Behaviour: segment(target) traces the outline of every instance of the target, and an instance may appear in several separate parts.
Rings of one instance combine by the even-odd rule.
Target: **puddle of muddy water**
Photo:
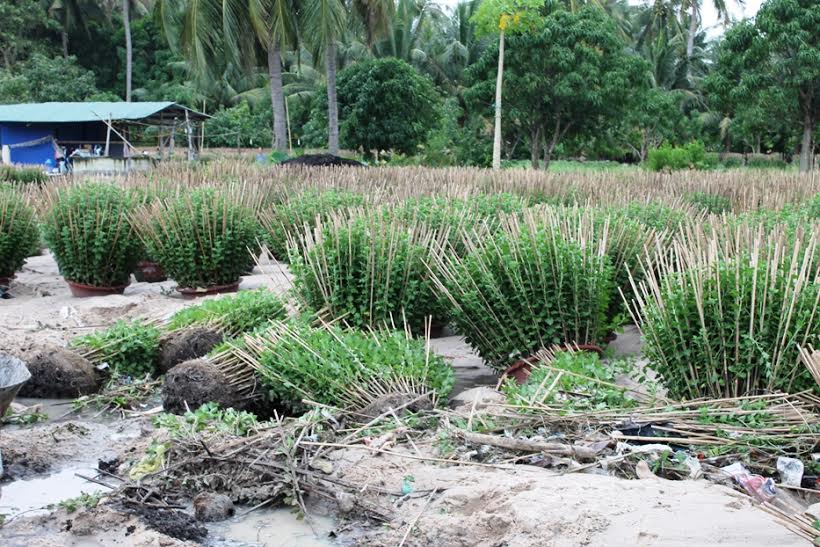
[[[77,473],[87,476],[94,477],[97,473],[92,467],[72,467],[46,476],[30,479],[19,480],[6,484],[0,485],[0,514],[6,515],[6,519],[25,513],[25,516],[35,516],[49,513],[48,506],[55,505],[62,501],[78,497],[83,493],[92,494],[104,489],[100,486],[76,476]]]
[[[244,516],[238,516],[226,521],[209,525],[209,539],[206,544],[212,547],[326,547],[334,544],[328,535],[334,528],[333,518],[311,515],[310,524],[303,519],[297,518],[296,514],[286,508],[268,509],[262,508]]]

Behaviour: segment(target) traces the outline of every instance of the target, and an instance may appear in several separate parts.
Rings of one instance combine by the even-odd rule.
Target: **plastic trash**
[[[731,477],[746,490],[749,495],[762,502],[768,502],[775,498],[777,494],[777,490],[774,481],[770,478],[766,478],[756,474],[751,474],[741,463],[737,462],[731,465],[721,468],[723,472]]]
[[[695,480],[701,478],[703,475],[702,467],[700,461],[696,458],[686,454],[683,464],[689,469],[689,479]]]
[[[803,463],[799,460],[792,458],[782,456],[777,459],[776,467],[780,476],[781,483],[788,486],[800,487],[802,482],[804,467]]]

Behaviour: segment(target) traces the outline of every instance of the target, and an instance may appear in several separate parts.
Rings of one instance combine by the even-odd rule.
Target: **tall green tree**
[[[501,165],[501,147],[502,133],[501,129],[502,115],[502,104],[505,46],[505,35],[526,30],[535,27],[539,18],[539,11],[544,5],[543,0],[484,0],[479,7],[472,19],[476,25],[479,35],[498,35],[496,90],[495,89],[493,154],[492,169],[499,169]]]
[[[509,85],[505,95],[511,117],[530,140],[532,165],[538,166],[541,156],[547,169],[556,147],[564,138],[597,128],[623,115],[630,96],[637,88],[646,88],[649,77],[646,62],[626,52],[614,22],[600,9],[587,7],[575,12],[557,10],[544,18],[538,31],[511,36],[505,76]],[[476,92],[486,97],[490,94],[495,52],[488,51],[477,64],[474,71],[477,79]]]
[[[802,132],[800,156],[800,171],[810,171],[813,167],[814,144],[813,136],[820,113],[820,4],[815,0],[767,0],[758,12],[755,23],[760,33],[758,40],[760,44],[759,52],[768,57],[779,73],[779,79],[782,87],[793,92],[796,96],[802,123]],[[752,63],[761,60],[753,58]]]

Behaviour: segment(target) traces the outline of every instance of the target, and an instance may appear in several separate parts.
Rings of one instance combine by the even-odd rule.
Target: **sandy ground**
[[[405,477],[412,477],[415,491],[439,489],[440,493],[433,496],[420,495],[405,502],[398,511],[400,516],[387,525],[367,533],[358,541],[359,545],[397,545],[407,533],[405,545],[449,547],[599,546],[606,547],[627,545],[681,547],[715,545],[741,547],[756,545],[798,546],[807,544],[777,523],[767,514],[755,508],[747,498],[725,487],[704,481],[669,481],[661,479],[625,480],[603,475],[581,473],[561,475],[533,466],[519,465],[512,469],[470,466],[446,467],[390,456],[373,457],[367,453],[346,450],[335,453],[336,462],[346,480],[362,483],[362,492],[372,486],[400,491]]]
[[[139,283],[135,281],[126,289],[124,294],[89,298],[73,298],[59,271],[53,257],[48,253],[41,256],[29,258],[22,270],[12,282],[10,289],[15,298],[7,300],[0,300],[0,349],[25,348],[35,343],[49,342],[64,345],[73,337],[111,324],[120,319],[144,318],[149,319],[164,319],[191,302],[183,299],[173,288],[177,285],[171,280],[161,283]],[[240,289],[266,287],[279,292],[285,292],[290,286],[290,277],[285,268],[273,262],[255,267],[253,275],[244,276]]]
[[[625,480],[590,474],[557,475],[543,469],[523,465],[504,470],[477,466],[446,467],[392,456],[378,457],[353,449],[335,453],[337,471],[349,481],[362,483],[365,493],[369,485],[400,489],[406,476],[413,477],[415,490],[439,489],[437,495],[405,498],[394,521],[345,540],[360,545],[397,545],[407,533],[405,545],[470,546],[579,545],[728,546],[771,545],[785,546],[806,544],[729,489],[703,481]],[[0,300],[0,349],[20,350],[45,341],[64,345],[73,337],[110,324],[118,319],[166,317],[187,303],[173,291],[173,281],[158,284],[132,283],[123,295],[78,299],[72,298],[50,255],[31,258],[12,284],[13,300]],[[0,449],[6,456],[10,471],[19,478],[59,476],[62,471],[90,464],[105,451],[113,448],[132,458],[150,439],[150,427],[138,421],[118,422],[79,418],[22,429],[0,429]],[[20,518],[0,529],[0,545],[52,546],[144,545],[173,547],[184,544],[145,528],[135,518],[100,509],[68,516],[62,508],[47,516]],[[433,349],[453,361],[458,382],[454,393],[478,385],[496,385],[497,378],[459,337],[452,336],[432,340]],[[289,275],[281,265],[265,264],[243,279],[242,288],[268,287],[284,293],[290,286]],[[616,355],[633,355],[641,349],[637,329],[630,327],[612,345]],[[60,482],[52,482],[52,496],[61,499],[77,495],[76,491],[60,492]],[[315,537],[289,541],[287,545],[316,545]],[[257,532],[256,538],[274,535],[278,525],[269,524],[266,532]],[[254,540],[252,535],[244,542],[229,545],[277,545]],[[14,505],[15,500],[0,498],[0,504]]]

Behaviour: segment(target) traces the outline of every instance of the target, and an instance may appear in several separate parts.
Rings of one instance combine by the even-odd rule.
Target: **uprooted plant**
[[[433,353],[424,341],[412,339],[406,332],[386,331],[361,332],[328,325],[316,328],[303,322],[275,322],[265,330],[246,336],[237,344],[230,343],[212,357],[213,364],[221,369],[239,391],[252,391],[260,381],[266,399],[298,412],[304,410],[303,400],[307,400],[337,407],[363,409],[380,397],[394,393],[427,395],[434,401],[447,396],[454,383],[453,369],[439,356]]]
[[[136,320],[129,322],[120,320],[109,328],[72,339],[72,346],[84,357],[96,365],[107,364],[111,371],[120,375],[138,378],[154,374],[156,367],[157,354],[159,346],[160,330],[156,324],[141,320]]]
[[[175,330],[190,327],[207,327],[215,330],[230,338],[238,336],[243,333],[250,332],[265,325],[273,320],[281,320],[286,318],[288,314],[285,304],[281,297],[274,293],[265,289],[242,291],[236,295],[228,295],[213,299],[209,299],[199,304],[184,308],[173,315],[166,326],[166,330]]]

